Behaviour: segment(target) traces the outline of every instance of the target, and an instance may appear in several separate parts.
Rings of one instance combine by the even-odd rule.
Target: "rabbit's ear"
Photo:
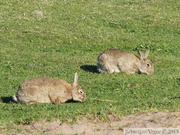
[[[76,86],[78,81],[78,76],[77,71],[74,76],[73,86]]]
[[[151,49],[147,48],[145,54],[144,53],[144,58],[148,59],[146,58],[148,58],[148,53],[149,55],[150,50]]]
[[[140,59],[141,61],[144,57],[143,58],[143,54],[137,47],[137,51]]]

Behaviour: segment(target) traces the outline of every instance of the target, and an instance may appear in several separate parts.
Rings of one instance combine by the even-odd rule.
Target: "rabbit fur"
[[[69,100],[71,100],[83,102],[86,100],[86,95],[82,87],[77,83],[78,79],[78,77],[77,73],[75,73],[74,78],[74,80],[72,84],[70,84],[67,82],[63,80],[60,80],[52,78],[43,77],[35,78],[25,81],[22,83],[21,83],[17,92],[16,95],[13,96],[14,101],[27,104],[40,103],[51,103],[58,104],[63,103]]]
[[[139,56],[133,55],[135,54],[130,53],[117,49],[110,49],[105,51],[101,53],[100,53],[97,59],[98,70],[101,74],[102,72],[113,73],[123,72],[126,74],[142,73],[149,74],[153,74],[154,72],[154,67],[152,62],[147,58],[150,51],[150,49],[147,49],[145,53],[142,53],[138,48],[137,51]]]

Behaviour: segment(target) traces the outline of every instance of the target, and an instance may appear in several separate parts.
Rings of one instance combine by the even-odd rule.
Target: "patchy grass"
[[[0,16],[1,16],[0,47],[0,65],[0,83],[0,118],[0,125],[8,124],[9,122],[23,124],[27,124],[33,121],[44,119],[48,120],[59,119],[63,121],[70,119],[75,122],[78,116],[85,116],[90,114],[101,119],[107,120],[106,114],[111,110],[118,115],[125,115],[140,112],[156,110],[159,111],[170,110],[180,110],[180,44],[180,23],[179,18],[180,4],[179,0],[170,1],[166,0],[148,0],[124,1],[106,0],[100,1],[86,0],[88,1],[68,0],[61,1],[53,0],[19,0],[15,2],[12,0],[1,1]],[[73,76],[76,71],[79,75],[79,82],[84,88],[87,94],[87,101],[84,103],[68,103],[60,105],[46,104],[29,105],[9,103],[11,95],[16,93],[19,84],[23,81],[33,77],[46,76],[62,79],[72,83]],[[147,46],[151,48],[150,59],[155,63],[155,74],[150,76],[141,74],[130,75],[120,74],[98,74],[95,72],[97,55],[104,50],[110,48],[118,48],[135,53],[135,48],[138,47],[144,50]]]

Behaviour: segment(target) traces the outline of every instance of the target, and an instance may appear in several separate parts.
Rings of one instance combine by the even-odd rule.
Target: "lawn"
[[[0,128],[9,123],[24,124],[43,119],[48,120],[60,119],[62,121],[70,121],[74,122],[81,117],[87,117],[94,119],[108,120],[107,114],[113,113],[119,116],[142,112],[153,111],[180,111],[180,13],[180,0],[171,0],[104,0],[100,1],[96,0],[19,0],[5,0],[0,2],[0,49],[0,77]],[[75,71],[79,74],[79,82],[83,87],[87,96],[86,102],[82,103],[67,103],[59,105],[49,104],[38,104],[30,105],[11,103],[9,98],[16,93],[19,84],[23,81],[35,77],[44,76],[67,80],[67,82],[72,82]],[[136,47],[140,48],[143,52],[148,46],[151,50],[148,58],[154,62],[155,71],[155,75],[146,75],[142,74],[126,75],[122,73],[116,74],[97,74],[96,69],[97,57],[99,53],[109,48],[118,48],[133,53],[137,54]]]

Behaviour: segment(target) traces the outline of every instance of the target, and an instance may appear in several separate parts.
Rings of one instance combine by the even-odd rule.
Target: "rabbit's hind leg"
[[[120,71],[118,67],[119,66],[113,65],[108,65],[107,68],[109,73],[119,73]]]
[[[118,67],[119,66],[114,66],[113,70],[114,68],[114,73],[119,73],[120,71]]]

